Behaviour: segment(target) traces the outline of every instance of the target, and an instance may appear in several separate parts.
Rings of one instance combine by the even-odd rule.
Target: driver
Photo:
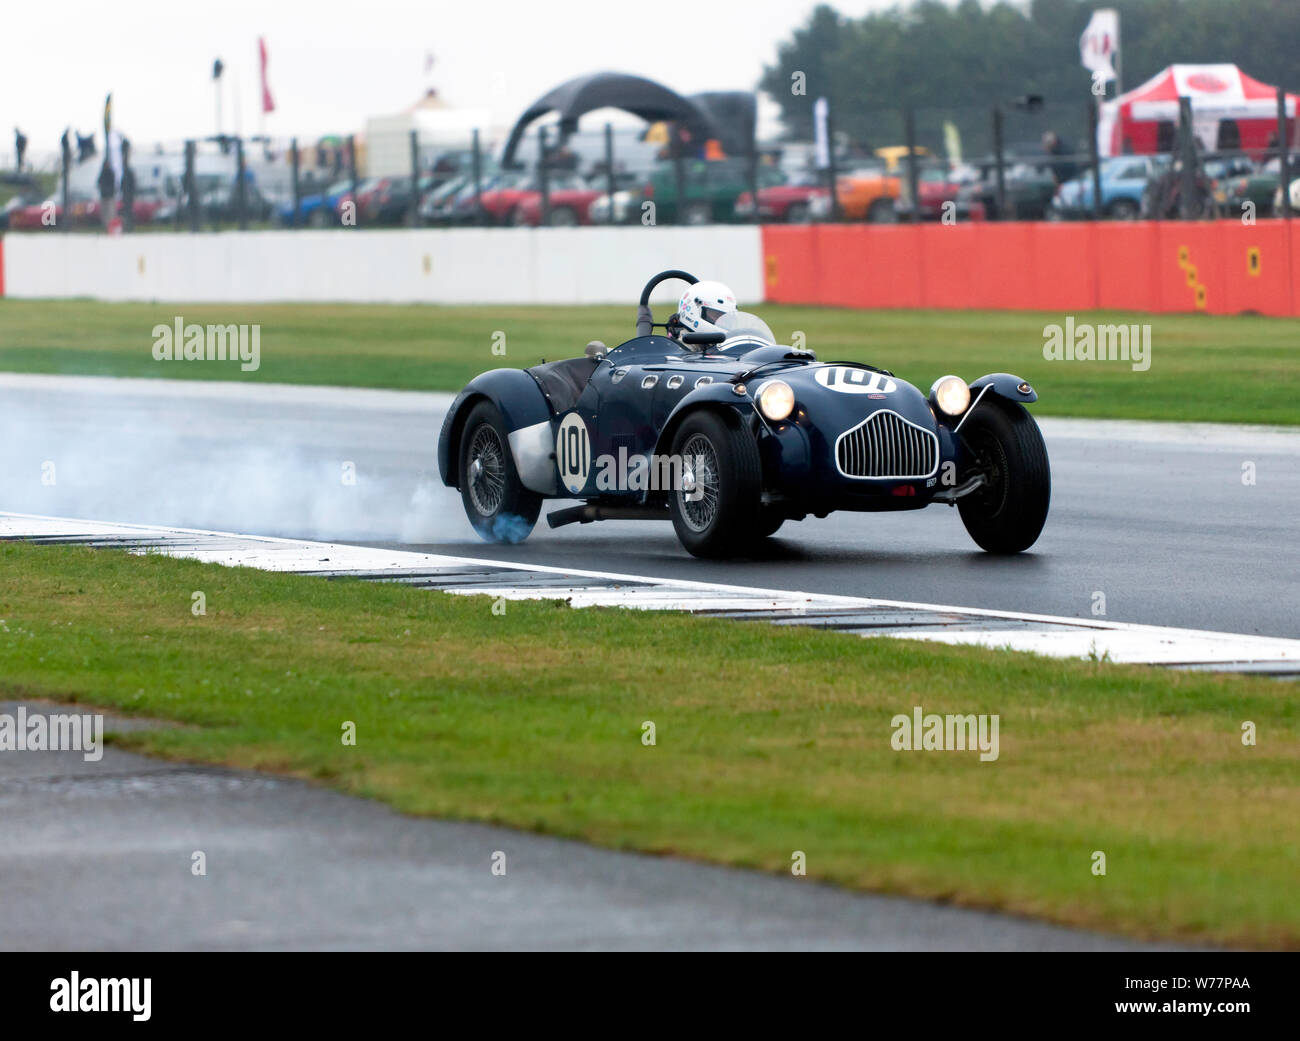
[[[675,337],[681,332],[705,332],[724,331],[714,324],[723,314],[737,312],[736,296],[728,287],[720,282],[707,280],[695,283],[684,291],[679,301],[678,312],[670,321],[669,335]]]

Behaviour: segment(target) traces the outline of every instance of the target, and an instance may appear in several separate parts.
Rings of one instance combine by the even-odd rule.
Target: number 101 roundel
[[[700,557],[744,555],[786,523],[836,511],[877,512],[919,509],[934,503],[955,504],[969,536],[989,553],[1019,553],[1034,544],[1045,522],[1050,500],[1050,470],[1043,438],[1025,406],[1038,398],[1028,383],[1009,373],[991,373],[969,382],[949,374],[936,379],[927,393],[882,368],[855,362],[820,362],[812,352],[781,345],[760,317],[740,310],[711,315],[707,330],[688,328],[675,314],[656,324],[648,300],[659,283],[676,279],[695,286],[697,278],[676,269],[654,275],[641,292],[634,337],[611,349],[592,341],[582,356],[523,369],[497,369],[479,375],[464,388],[447,412],[437,447],[442,481],[460,490],[469,523],[486,540],[516,542],[528,537],[546,500],[579,500],[550,511],[549,526],[614,519],[669,520],[684,548]]]

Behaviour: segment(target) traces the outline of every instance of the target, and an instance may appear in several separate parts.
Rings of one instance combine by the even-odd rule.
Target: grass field
[[[0,300],[0,371],[249,380],[454,391],[483,369],[576,356],[592,338],[616,345],[632,335],[635,307],[462,307],[358,305],[196,305]],[[1027,378],[1040,391],[1039,413],[1066,416],[1300,424],[1300,321],[1258,317],[1162,316],[1096,313],[1085,316],[1092,323],[1151,323],[1152,355],[1149,371],[1134,371],[1129,363],[1046,361],[1042,354],[1044,324],[1064,322],[1064,314],[1018,312],[868,312],[767,305],[755,308],[782,339],[800,331],[822,360],[862,360],[886,367],[924,388],[948,371],[970,379],[990,371],[1010,371]],[[261,369],[244,374],[231,362],[158,362],[152,358],[153,326],[173,323],[176,316],[201,323],[261,325]],[[492,353],[497,332],[504,334],[505,356]]]
[[[1300,773],[1300,712],[1291,687],[1264,679],[1185,674],[670,615],[641,616],[546,602],[513,603],[496,616],[489,600],[83,549],[0,544],[0,697],[49,697],[192,724],[129,734],[120,743],[156,755],[285,772],[383,801],[410,813],[483,820],[626,848],[752,867],[789,876],[793,851],[805,852],[809,877],[854,887],[992,908],[1141,936],[1264,946],[1300,947]],[[915,707],[938,713],[998,713],[1001,755],[985,763],[974,752],[901,752],[890,749],[891,718]],[[1240,725],[1248,719],[1258,726],[1258,745],[1242,746]],[[207,615],[190,613],[195,590],[206,594]],[[1106,853],[1107,874],[1092,874],[1094,850]],[[340,740],[345,721],[356,723],[355,747]],[[641,742],[646,720],[656,726],[656,745]]]

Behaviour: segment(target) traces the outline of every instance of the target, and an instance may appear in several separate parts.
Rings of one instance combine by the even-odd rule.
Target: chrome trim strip
[[[982,399],[986,392],[991,388],[992,384],[990,383],[984,386],[975,400],[971,404],[953,429],[954,434],[960,431],[961,427],[972,412]]]

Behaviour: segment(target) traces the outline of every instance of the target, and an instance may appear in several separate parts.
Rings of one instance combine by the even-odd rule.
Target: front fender
[[[978,396],[985,386],[989,387],[988,393],[995,394],[1007,400],[1023,404],[1037,401],[1037,393],[1028,383],[1017,376],[1009,373],[992,373],[980,377],[969,384],[972,392],[972,399]]]
[[[745,418],[754,414],[756,408],[747,393],[739,394],[735,392],[737,385],[729,382],[717,382],[698,387],[680,399],[667,418],[656,442],[655,454],[670,454],[673,437],[676,429],[686,414],[698,407],[724,407]]]
[[[526,370],[502,368],[488,371],[473,379],[454,400],[445,417],[438,443],[438,466],[444,485],[459,487],[459,442],[465,421],[471,409],[481,400],[489,400],[498,408],[505,423],[517,471],[526,487],[542,482],[536,474],[542,473],[553,484],[553,464],[549,456],[540,461],[532,457],[537,453],[532,446],[521,456],[521,448],[544,443],[550,446],[550,425],[553,414],[545,397],[534,378]],[[532,488],[543,492],[547,488]],[[544,431],[537,430],[544,424]]]

